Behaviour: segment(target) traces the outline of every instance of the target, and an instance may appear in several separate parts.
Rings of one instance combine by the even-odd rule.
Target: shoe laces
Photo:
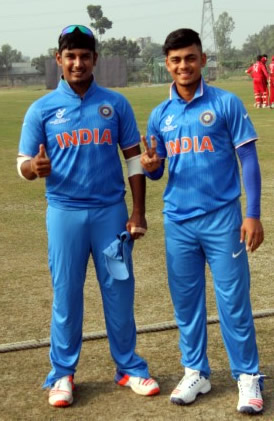
[[[257,396],[261,392],[260,391],[259,379],[265,375],[259,375],[261,374],[254,375],[243,374],[240,376],[239,383],[239,387],[241,391],[242,394],[247,394],[251,396]]]
[[[183,383],[190,389],[200,382],[201,379],[200,372],[196,370],[191,370],[191,372],[186,372],[184,376],[180,382],[179,383],[181,386]]]

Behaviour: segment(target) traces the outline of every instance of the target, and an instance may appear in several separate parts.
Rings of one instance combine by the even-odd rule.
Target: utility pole
[[[208,74],[207,76],[209,80],[215,80],[217,75],[217,47],[215,33],[215,26],[213,10],[212,0],[203,0],[202,18],[201,29],[201,39],[203,47],[203,51],[207,54],[207,64],[206,69]]]

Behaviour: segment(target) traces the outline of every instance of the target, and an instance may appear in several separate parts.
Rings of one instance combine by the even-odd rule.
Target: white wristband
[[[29,156],[25,156],[19,155],[17,158],[17,171],[20,177],[26,180],[28,179],[22,174],[21,167],[24,162],[27,161],[31,160],[31,157]]]
[[[126,160],[127,167],[128,171],[128,178],[138,174],[144,174],[142,166],[140,160],[140,156],[141,156],[140,154]]]

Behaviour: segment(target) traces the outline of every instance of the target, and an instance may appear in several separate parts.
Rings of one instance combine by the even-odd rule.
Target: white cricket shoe
[[[72,375],[68,375],[61,378],[55,382],[54,386],[50,389],[49,396],[49,404],[56,407],[66,407],[72,404],[73,400],[73,395],[72,393],[75,387],[73,380],[73,376]]]
[[[247,413],[252,414],[259,413],[263,411],[263,401],[262,397],[259,383],[260,375],[255,375],[241,374],[238,381],[239,395],[239,399],[237,407],[237,410],[242,413]]]
[[[198,394],[204,394],[208,393],[211,389],[211,385],[209,380],[202,376],[200,376],[200,371],[191,369],[185,366],[185,375],[171,394],[170,399],[171,402],[178,405],[182,405],[189,404],[195,401]]]
[[[145,379],[145,378],[140,377],[132,376],[118,372],[117,372],[115,376],[115,382],[121,386],[124,386],[129,387],[136,393],[145,396],[150,396],[158,394],[160,390],[158,383],[152,378]]]

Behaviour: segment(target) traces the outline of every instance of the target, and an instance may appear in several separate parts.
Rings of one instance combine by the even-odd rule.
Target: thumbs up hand
[[[45,146],[42,144],[40,144],[39,147],[39,151],[38,156],[41,158],[46,158],[46,153]]]
[[[50,175],[51,169],[51,163],[49,159],[46,154],[46,150],[44,145],[40,143],[39,147],[39,151],[37,155],[33,158],[31,160],[31,170],[34,174],[40,178],[46,177]]]

